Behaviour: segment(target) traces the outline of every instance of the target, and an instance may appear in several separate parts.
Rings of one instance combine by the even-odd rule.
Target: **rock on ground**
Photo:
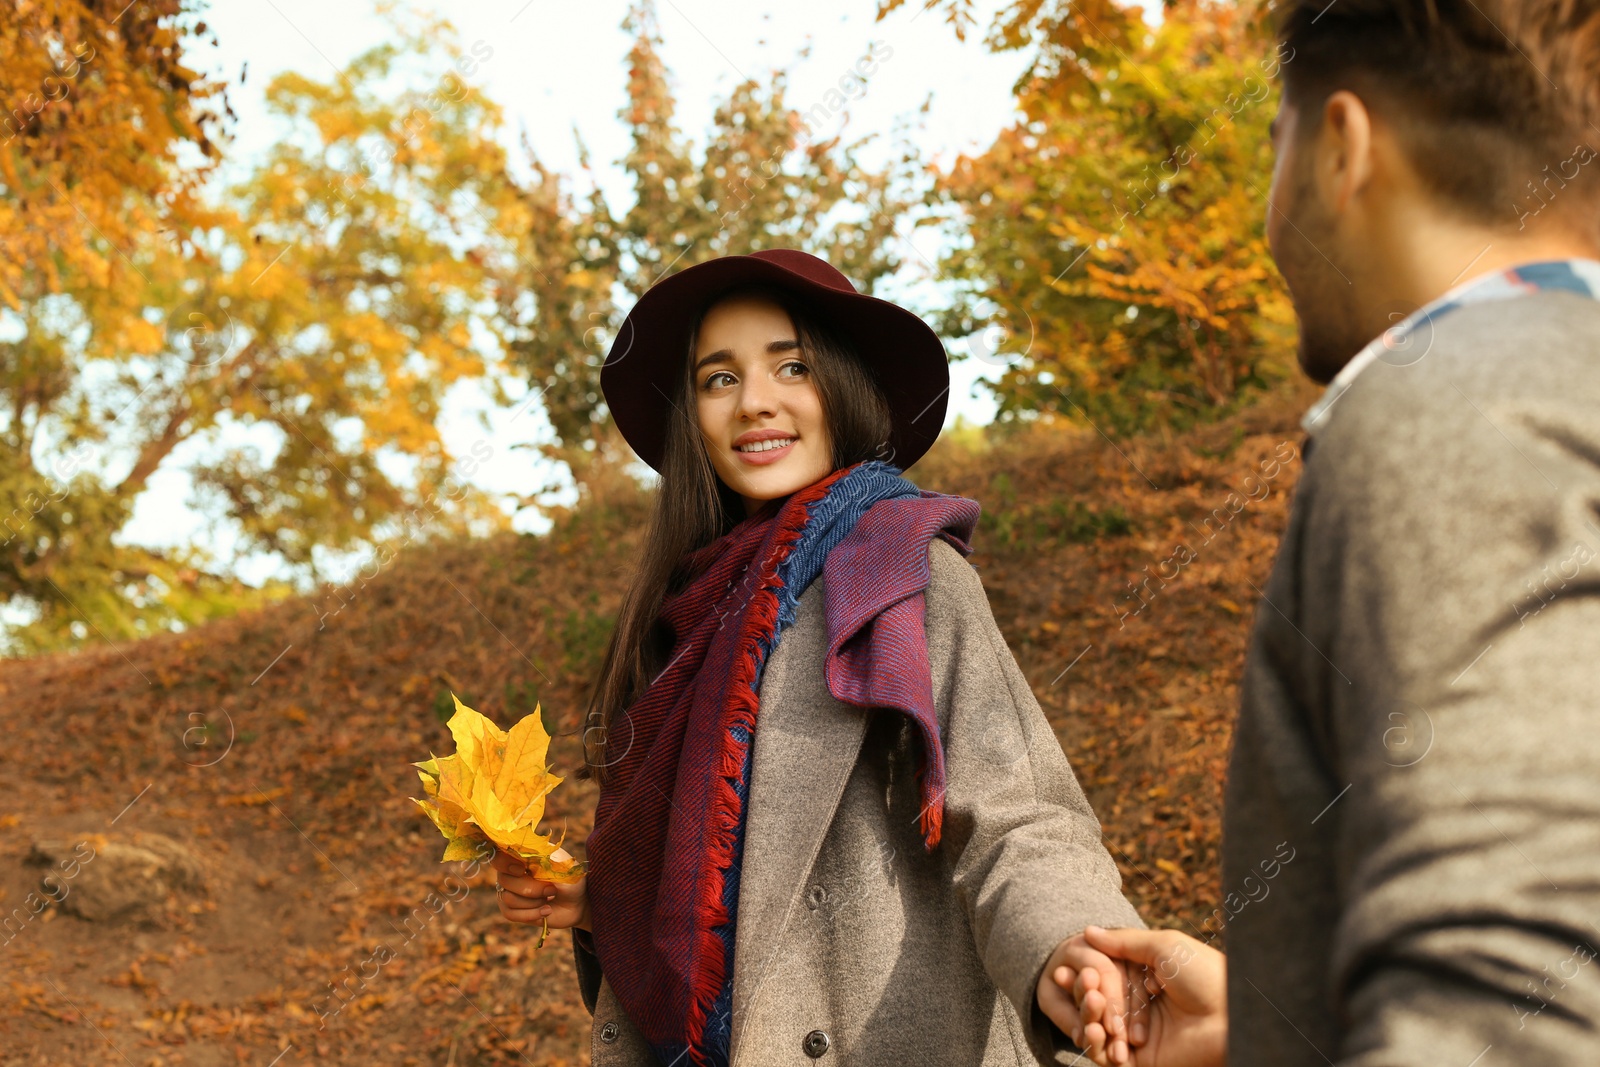
[[[95,922],[157,923],[185,898],[205,896],[208,886],[201,861],[189,848],[173,838],[151,833],[138,833],[120,841],[96,833],[78,838],[34,841],[27,862],[51,868],[43,877],[42,891],[58,903],[61,911]]]

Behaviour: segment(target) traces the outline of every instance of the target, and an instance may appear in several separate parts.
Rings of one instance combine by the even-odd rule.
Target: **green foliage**
[[[586,679],[596,677],[616,620],[598,609],[598,593],[591,590],[582,606],[568,609],[561,617],[557,630],[564,655],[562,668],[572,676]]]
[[[441,724],[448,723],[455,712],[455,701],[457,697],[453,696],[451,691],[448,687],[440,690],[436,693],[432,706],[433,715]],[[464,693],[459,696],[466,698],[462,702],[470,705],[476,702],[471,698],[470,694]]]
[[[506,722],[514,724],[526,715],[539,710],[547,733],[554,734],[558,732],[552,729],[552,710],[541,708],[538,686],[532,681],[525,679],[519,680],[507,679],[503,687],[503,698]]]
[[[939,200],[956,247],[942,267],[962,288],[962,297],[941,324],[947,336],[987,329],[983,357],[1006,365],[996,390],[1002,425],[1048,413],[1121,431],[1214,418],[1234,409],[1241,398],[1290,372],[1291,310],[1264,241],[1264,211],[1272,158],[1267,128],[1275,108],[1271,79],[1280,63],[1249,8],[1201,0],[1170,3],[1159,28],[1147,28],[1135,10],[1107,0],[1089,4],[1052,0],[1009,8],[989,35],[991,48],[1033,48],[1033,65],[1017,88],[1023,116],[981,156],[961,158],[941,180]],[[947,0],[948,15],[956,19],[963,0]]]
[[[980,527],[985,537],[1006,545],[1033,544],[1044,546],[1093,543],[1102,539],[1123,536],[1134,530],[1133,520],[1117,503],[1095,508],[1080,500],[1051,499],[1047,501],[986,509],[981,516]]]
[[[789,105],[785,74],[774,71],[765,84],[745,80],[717,107],[706,142],[698,147],[677,128],[669,75],[659,55],[661,42],[652,0],[636,0],[623,26],[635,36],[628,58],[627,103],[620,114],[632,137],[622,163],[633,180],[635,201],[625,214],[615,217],[590,178],[588,193],[577,194],[572,180],[531,159],[534,178],[523,194],[532,219],[527,234],[524,275],[510,292],[518,303],[505,312],[521,329],[512,346],[516,361],[543,392],[560,447],[549,450],[571,464],[581,482],[592,454],[611,441],[599,381],[600,365],[628,307],[658,278],[707,259],[773,247],[797,247],[819,253],[866,291],[900,265],[891,248],[896,219],[911,205],[905,194],[919,165],[913,153],[901,144],[897,160],[878,171],[859,162],[865,140],[852,142],[810,130],[805,114]]]

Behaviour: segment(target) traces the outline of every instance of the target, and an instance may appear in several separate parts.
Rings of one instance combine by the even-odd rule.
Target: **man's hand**
[[[1082,933],[1062,942],[1047,962],[1036,989],[1036,998],[1042,1012],[1099,1065],[1130,1063],[1127,1022],[1131,995],[1141,991],[1129,987],[1128,971],[1125,965],[1089,945]],[[1094,991],[1093,996],[1082,998],[1071,995],[1077,981]]]
[[[1126,1060],[1115,1060],[1114,1049],[1097,1049],[1082,1045],[1100,1066],[1126,1063],[1134,1067],[1222,1067],[1226,1057],[1227,1029],[1226,998],[1226,959],[1221,952],[1177,931],[1128,929],[1108,930],[1090,926],[1083,934],[1087,947],[1108,958],[1143,971],[1142,992],[1150,997],[1147,1005],[1138,1005],[1129,1025],[1131,1056]],[[1073,984],[1074,999],[1080,1007],[1091,1006],[1104,984],[1097,969],[1078,973]]]

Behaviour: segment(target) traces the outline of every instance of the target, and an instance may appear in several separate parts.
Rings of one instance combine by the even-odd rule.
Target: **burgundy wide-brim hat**
[[[798,250],[780,249],[722,257],[689,267],[656,283],[639,298],[614,339],[601,371],[601,388],[612,416],[627,442],[646,463],[659,472],[663,461],[670,406],[680,376],[686,373],[689,334],[712,303],[730,289],[747,284],[767,284],[793,291],[832,329],[855,348],[887,399],[892,414],[891,451],[879,458],[904,470],[921,458],[938,438],[944,420],[949,392],[949,369],[942,341],[919,316],[890,302],[859,293],[844,275],[818,257]]]

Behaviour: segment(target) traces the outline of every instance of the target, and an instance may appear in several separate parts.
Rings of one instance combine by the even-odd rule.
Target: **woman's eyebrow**
[[[708,354],[700,359],[694,366],[695,372],[712,363],[722,363],[733,362],[733,350],[725,348]],[[770,341],[766,347],[767,354],[772,355],[797,350],[801,348],[800,340],[793,338]]]
[[[712,363],[724,363],[732,361],[732,351],[728,349],[723,349],[709,354],[698,361],[693,368],[695,372]]]

